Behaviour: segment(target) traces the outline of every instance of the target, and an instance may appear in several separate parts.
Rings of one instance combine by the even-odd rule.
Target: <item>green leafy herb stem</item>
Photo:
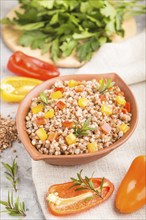
[[[0,213],[5,212],[7,212],[9,215],[14,216],[20,216],[25,217],[26,215],[26,210],[24,202],[20,202],[19,199],[19,197],[17,197],[15,203],[14,200],[13,193],[10,194],[8,191],[8,200],[6,201],[0,201],[0,204],[4,206],[5,206],[5,210],[1,211],[0,212]]]
[[[10,165],[6,163],[2,162],[2,164],[5,168],[6,169],[5,174],[6,174],[6,178],[11,182],[12,186],[17,193],[17,185],[18,181],[17,174],[18,166],[16,161],[14,158],[12,165]]]
[[[74,187],[78,186],[75,190],[75,191],[84,190],[88,190],[86,189],[93,191],[95,194],[96,192],[96,195],[103,199],[102,196],[102,192],[104,181],[104,176],[102,179],[101,183],[99,187],[99,189],[96,189],[92,180],[92,178],[88,178],[86,175],[83,179],[82,175],[82,171],[84,170],[82,170],[78,173],[77,174],[77,178],[71,178],[72,182],[73,180],[73,185],[68,189],[70,189]]]
[[[89,128],[89,124],[91,120],[91,118],[88,118],[83,124],[80,128],[77,124],[76,124],[73,129],[74,129],[74,132],[73,133],[78,137],[80,137],[88,135],[88,131],[91,130],[92,131],[96,130],[96,128],[90,127]]]
[[[100,85],[99,89],[98,89],[100,93],[104,93],[105,92],[115,84],[116,83],[111,81],[113,80],[111,78],[109,79],[101,79],[100,81]]]

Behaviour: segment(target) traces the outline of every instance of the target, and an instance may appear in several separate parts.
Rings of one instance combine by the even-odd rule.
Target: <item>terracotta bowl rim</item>
[[[28,93],[20,104],[17,111],[16,120],[16,124],[19,137],[24,146],[32,158],[32,159],[36,160],[55,159],[79,158],[83,158],[96,156],[104,154],[109,152],[115,149],[126,142],[130,137],[133,133],[136,128],[138,121],[138,109],[137,105],[136,100],[130,88],[129,87],[120,76],[116,73],[104,73],[100,74],[83,74],[65,75],[53,78],[43,82],[39,85],[37,86]],[[30,139],[26,141],[26,137],[28,137],[29,138],[27,133],[26,132],[23,128],[24,126],[26,130],[25,124],[25,120],[24,117],[22,117],[21,113],[25,111],[22,109],[29,105],[26,102],[30,101],[30,97],[34,92],[38,90],[40,92],[44,91],[40,89],[45,86],[43,85],[51,84],[47,87],[49,88],[56,80],[65,80],[79,78],[81,77],[83,81],[85,79],[83,78],[90,76],[89,80],[97,78],[97,76],[101,76],[107,78],[112,78],[114,77],[120,81],[121,81],[124,86],[130,95],[131,95],[131,99],[135,108],[135,118],[132,118],[131,123],[133,120],[133,125],[125,135],[113,144],[96,152],[92,153],[87,153],[75,155],[48,155],[42,154],[30,143]],[[29,148],[31,147],[32,149]]]

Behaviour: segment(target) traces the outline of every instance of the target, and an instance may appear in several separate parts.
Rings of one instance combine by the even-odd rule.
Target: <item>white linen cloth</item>
[[[32,161],[32,171],[33,179],[36,189],[38,199],[44,215],[47,220],[52,219],[100,219],[123,220],[121,219],[141,220],[145,219],[145,208],[142,208],[134,213],[125,215],[118,213],[115,209],[115,198],[118,187],[130,165],[133,159],[137,156],[145,153],[145,83],[139,83],[145,80],[145,35],[144,32],[122,43],[113,43],[105,44],[94,56],[91,61],[77,71],[77,73],[98,73],[117,72],[128,84],[138,83],[137,85],[132,85],[131,88],[137,100],[139,111],[139,122],[136,130],[130,139],[120,147],[105,157],[91,163],[83,165],[64,167],[66,166],[56,166],[50,165],[42,161]],[[63,183],[69,181],[71,177],[75,177],[77,172],[79,172],[82,168],[85,175],[91,176],[92,172],[95,171],[95,177],[106,177],[114,183],[115,189],[113,194],[107,201],[100,205],[85,212],[78,214],[65,217],[56,217],[49,213],[47,206],[46,197],[47,190],[52,184]]]

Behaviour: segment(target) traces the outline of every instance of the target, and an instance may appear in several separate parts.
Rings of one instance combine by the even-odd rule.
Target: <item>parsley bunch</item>
[[[51,57],[55,62],[61,57],[69,57],[73,52],[80,62],[90,60],[94,52],[105,43],[111,41],[112,34],[118,34],[124,37],[124,32],[122,25],[125,15],[130,14],[144,14],[146,11],[146,7],[138,2],[139,0],[100,0],[41,0],[19,0],[23,12],[16,11],[16,16],[12,21],[8,18],[2,19],[2,23],[5,24],[15,25],[16,28],[22,31],[22,34],[19,39],[18,44],[27,47],[31,47],[31,49],[41,49],[43,55],[49,51],[51,52]]]

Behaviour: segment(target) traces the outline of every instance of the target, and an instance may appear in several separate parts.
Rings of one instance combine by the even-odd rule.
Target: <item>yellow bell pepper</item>
[[[68,83],[69,88],[70,87],[74,87],[78,85],[78,81],[72,80],[71,79]]]
[[[49,118],[53,118],[54,116],[54,111],[55,110],[51,109],[49,111],[45,113],[44,117],[47,119]]]
[[[41,141],[45,141],[46,140],[48,136],[45,130],[43,129],[45,128],[39,128],[36,132],[36,133],[38,137]]]
[[[122,131],[124,133],[125,133],[131,128],[129,126],[124,123],[122,124],[121,124],[119,128],[121,132]]]
[[[101,110],[101,112],[106,114],[107,115],[111,115],[112,113],[112,108],[108,106],[104,105],[102,105]]]
[[[76,143],[76,136],[72,133],[71,133],[67,136],[65,137],[67,138],[65,138],[68,145],[70,145]]]
[[[88,143],[87,148],[88,146],[88,152],[91,153],[98,151],[98,146],[96,142],[91,142],[93,143]]]
[[[126,101],[124,97],[122,96],[118,96],[117,95],[116,100],[119,105],[125,105],[126,103]]]
[[[2,79],[0,87],[0,94],[2,99],[7,102],[18,102],[22,101],[22,100],[28,92],[36,86],[43,82],[42,81],[35,79],[24,77],[17,77],[13,76],[15,77],[7,77]]]
[[[88,105],[89,101],[88,99],[84,98],[80,98],[78,101],[78,105],[82,108],[84,108]]]
[[[36,114],[43,111],[43,107],[44,108],[42,104],[38,104],[38,105],[31,108],[32,113],[35,114]]]
[[[63,97],[63,93],[61,91],[58,91],[51,93],[50,98],[53,99],[59,99]]]

